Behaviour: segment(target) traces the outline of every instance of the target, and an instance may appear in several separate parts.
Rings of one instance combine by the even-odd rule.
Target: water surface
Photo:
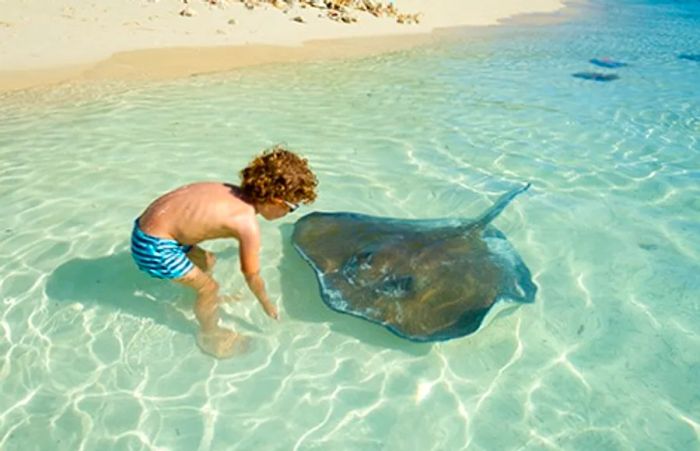
[[[438,46],[351,61],[266,66],[167,83],[58,89],[50,93],[4,96],[0,105],[0,251],[2,268],[0,334],[0,448],[9,450],[146,449],[349,449],[687,450],[700,448],[700,345],[699,324],[700,268],[700,64],[677,55],[700,53],[700,6],[694,2],[601,1],[567,23],[538,27],[520,25],[464,31],[462,37]],[[226,293],[242,293],[244,301],[224,307],[223,323],[253,338],[251,351],[236,359],[217,361],[200,353],[193,340],[192,294],[137,272],[127,252],[131,222],[154,197],[181,184],[199,180],[237,180],[237,172],[258,150],[281,141],[308,157],[320,180],[320,196],[312,208],[411,218],[475,216],[500,193],[528,180],[534,185],[496,221],[530,267],[539,288],[536,303],[500,318],[475,336],[434,345],[406,343],[378,326],[328,310],[321,301],[313,274],[290,245],[291,224],[305,211],[263,226],[263,275],[282,315],[280,323],[270,321],[246,289],[238,269],[235,242],[215,241],[208,246],[221,255],[215,274]],[[604,84],[570,76],[583,70],[618,74],[620,79]],[[630,64],[611,72],[587,63],[593,58],[608,57]]]

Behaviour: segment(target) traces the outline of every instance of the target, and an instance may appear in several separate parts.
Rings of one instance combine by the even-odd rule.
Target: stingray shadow
[[[76,302],[88,306],[106,307],[130,314],[140,318],[147,318],[174,331],[191,335],[195,334],[199,326],[195,320],[187,318],[178,307],[185,309],[192,309],[195,298],[193,291],[169,281],[152,278],[137,269],[128,250],[111,255],[93,259],[73,259],[57,267],[48,278],[45,291],[49,301],[68,302]],[[242,329],[261,333],[260,329],[256,326],[236,317],[236,325]],[[226,257],[235,252],[228,249],[222,252],[217,252],[217,257]]]
[[[333,332],[353,337],[363,342],[382,349],[389,348],[418,356],[428,354],[432,348],[432,343],[419,343],[409,342],[394,335],[384,328],[353,316],[336,312],[326,306],[321,297],[318,283],[314,273],[293,247],[291,237],[293,230],[293,224],[283,224],[281,228],[283,255],[279,265],[281,289],[284,294],[284,305],[286,314],[291,318],[305,322],[322,323],[327,323]]]

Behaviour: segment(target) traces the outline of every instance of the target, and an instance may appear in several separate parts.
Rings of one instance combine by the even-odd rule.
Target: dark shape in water
[[[462,218],[417,220],[385,218],[345,212],[331,213],[311,213],[300,219],[295,225],[292,239],[295,247],[316,272],[323,301],[331,308],[342,313],[347,313],[382,325],[401,337],[420,342],[446,340],[471,334],[481,327],[488,313],[491,318],[504,306],[534,302],[537,287],[531,279],[531,273],[503,233],[489,224],[515,197],[529,188],[529,184],[506,193],[476,220]]]
[[[700,54],[681,54],[677,57],[680,59],[688,60],[693,61],[700,62]]]
[[[615,74],[610,74],[594,72],[579,72],[571,75],[574,77],[583,79],[596,81],[603,82],[607,82],[615,80],[619,78],[619,76]]]
[[[608,58],[592,58],[589,62],[600,67],[607,68],[619,68],[627,66],[627,64],[622,62],[615,61]]]

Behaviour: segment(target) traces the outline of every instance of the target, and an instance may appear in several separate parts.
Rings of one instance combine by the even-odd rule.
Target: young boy
[[[306,160],[279,146],[263,152],[241,171],[241,186],[214,182],[195,183],[178,188],[155,200],[135,221],[131,239],[132,256],[140,269],[156,278],[170,279],[194,289],[197,293],[194,311],[201,328],[196,341],[203,351],[219,358],[232,356],[241,343],[241,337],[232,331],[218,326],[219,285],[210,275],[216,260],[214,254],[199,247],[198,243],[206,240],[231,237],[238,240],[241,270],[249,287],[268,316],[278,320],[278,310],[269,300],[260,271],[259,253],[260,245],[260,230],[256,215],[272,220],[282,217],[298,208],[299,203],[309,204],[315,200],[317,181]]]

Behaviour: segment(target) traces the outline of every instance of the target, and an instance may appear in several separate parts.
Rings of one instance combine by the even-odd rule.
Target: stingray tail
[[[476,229],[474,228],[482,229],[497,217],[514,198],[528,189],[531,185],[531,183],[527,183],[526,185],[512,190],[501,196],[486,212],[470,225],[470,229]]]

